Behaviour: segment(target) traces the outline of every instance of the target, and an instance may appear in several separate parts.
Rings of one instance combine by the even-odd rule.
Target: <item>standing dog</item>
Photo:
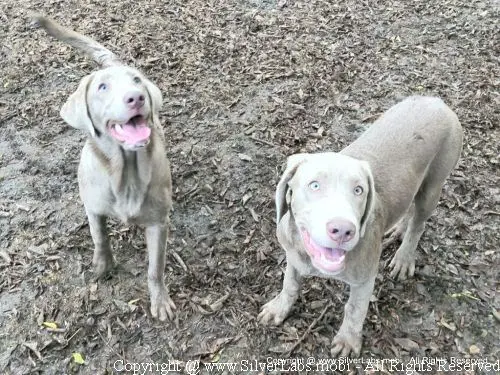
[[[149,256],[148,283],[150,294],[152,316],[163,320],[173,317],[174,303],[170,298],[164,283],[165,254],[168,231],[169,213],[172,207],[170,166],[166,155],[159,117],[159,111],[162,105],[161,91],[138,70],[121,64],[114,54],[93,40],[63,27],[44,17],[36,16],[35,20],[51,35],[85,52],[94,58],[104,68],[83,78],[77,89],[61,108],[61,117],[71,126],[86,132],[89,136],[82,152],[78,172],[80,194],[84,203],[95,248],[93,262],[98,278],[114,267],[114,262],[106,230],[106,217],[113,216],[127,223],[135,223],[146,226],[146,239]]]
[[[443,184],[455,166],[461,153],[463,132],[456,115],[439,98],[425,97],[410,97],[391,108],[380,118],[356,141],[338,153],[296,154],[288,158],[286,169],[277,187],[276,196],[278,240],[286,252],[287,263],[281,293],[264,306],[259,316],[261,322],[279,324],[286,318],[298,296],[301,279],[305,276],[317,276],[335,278],[350,284],[350,295],[344,311],[343,323],[333,341],[332,355],[348,356],[351,351],[359,355],[362,342],[362,328],[373,290],[382,248],[381,244],[384,233],[408,215],[408,224],[402,243],[391,262],[392,275],[403,279],[414,274],[416,247],[423,232],[425,223],[437,205]]]

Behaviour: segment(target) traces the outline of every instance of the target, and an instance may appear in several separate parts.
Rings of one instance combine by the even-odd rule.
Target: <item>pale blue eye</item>
[[[98,87],[99,92],[100,91],[104,91],[107,90],[107,85],[105,83],[101,83]]]
[[[360,186],[356,186],[354,189],[355,196],[356,195],[361,195],[363,192],[363,188]]]
[[[319,182],[315,181],[314,181],[310,183],[309,186],[311,190],[315,191],[319,190],[320,186]]]

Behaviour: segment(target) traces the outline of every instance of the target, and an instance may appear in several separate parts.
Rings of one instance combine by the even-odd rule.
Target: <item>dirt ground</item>
[[[416,277],[401,283],[389,278],[386,265],[398,244],[386,249],[380,263],[380,273],[364,328],[363,358],[410,360],[415,357],[472,358],[496,362],[500,356],[499,230],[500,226],[500,92],[499,2],[488,0],[289,1],[115,0],[23,0],[16,2],[1,1],[0,13],[0,374],[118,373],[112,368],[117,360],[132,363],[201,360],[207,363],[276,358],[330,358],[331,341],[341,322],[348,288],[339,282],[309,278],[290,316],[280,328],[261,327],[255,320],[261,306],[280,290],[285,261],[275,237],[274,189],[286,156],[301,151],[338,150],[356,138],[379,114],[408,94],[440,95],[458,115],[466,131],[462,158],[443,190],[442,199],[419,244]],[[93,246],[77,186],[76,169],[85,135],[67,126],[58,115],[60,107],[82,77],[97,68],[91,60],[38,30],[26,19],[29,11],[39,11],[105,44],[127,62],[141,69],[160,87],[165,97],[162,119],[173,169],[175,206],[165,279],[178,309],[174,322],[160,323],[148,316],[147,265],[143,230],[111,221],[109,225],[118,268],[108,280],[94,282],[91,263]],[[350,373],[403,373],[395,371],[371,372],[361,365]],[[86,363],[77,364],[73,354],[80,353]]]

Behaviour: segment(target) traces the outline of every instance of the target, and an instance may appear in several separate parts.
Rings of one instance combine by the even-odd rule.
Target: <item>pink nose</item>
[[[328,222],[326,226],[327,226],[327,231],[329,236],[333,241],[341,243],[347,242],[351,240],[354,236],[356,232],[355,225],[350,221],[338,218],[335,218]]]
[[[133,92],[129,92],[124,95],[124,101],[128,108],[135,109],[140,108],[144,105],[145,99],[144,95],[139,92],[135,91]]]

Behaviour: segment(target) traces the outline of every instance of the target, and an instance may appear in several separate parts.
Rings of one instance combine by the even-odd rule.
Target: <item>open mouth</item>
[[[148,143],[151,133],[151,129],[147,126],[147,122],[143,115],[136,115],[131,118],[125,123],[110,123],[109,128],[109,132],[111,136],[120,142],[124,143],[130,146],[140,147],[144,146]]]
[[[316,243],[305,229],[301,229],[301,233],[304,245],[309,255],[314,266],[322,270],[329,272],[337,272],[343,270],[346,251],[342,249],[324,247]]]

